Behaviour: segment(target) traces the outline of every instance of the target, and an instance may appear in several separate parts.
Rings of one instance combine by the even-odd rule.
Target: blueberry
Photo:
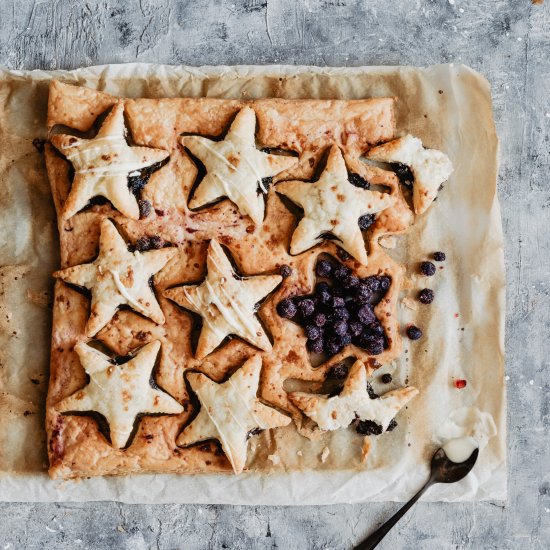
[[[381,378],[382,383],[387,384],[391,383],[392,381],[392,375],[388,373],[386,373],[382,375]]]
[[[395,419],[392,419],[388,425],[386,431],[389,432],[393,431],[398,425]]]
[[[424,304],[431,304],[433,301],[435,296],[433,290],[427,288],[420,290],[418,297],[420,302]]]
[[[378,399],[379,397],[379,395],[375,392],[370,383],[367,382],[366,387],[366,389],[370,399]]]
[[[359,217],[358,222],[359,228],[362,230],[367,230],[375,221],[375,215],[373,214],[366,214]]]
[[[350,275],[345,279],[343,283],[343,287],[346,289],[351,289],[357,287],[359,284],[359,278],[353,275]]]
[[[165,241],[159,236],[154,235],[156,236],[151,236],[149,241],[150,243],[150,248],[155,249],[160,249],[164,247]]]
[[[140,214],[140,218],[147,218],[151,212],[152,208],[152,203],[148,200],[141,200],[141,198],[138,202],[139,210]]]
[[[446,255],[445,253],[441,251],[436,251],[438,252],[434,252],[433,257],[434,260],[438,262],[442,262],[446,260]]]
[[[380,289],[380,282],[377,276],[371,276],[364,278],[362,281],[365,286],[373,293],[379,291]]]
[[[329,305],[332,300],[332,295],[328,292],[324,291],[318,294],[317,295],[317,299],[320,304],[325,305]]]
[[[406,165],[399,163],[398,164],[394,164],[393,168],[396,174],[399,179],[401,184],[405,185],[407,187],[412,187],[414,181],[414,177],[410,168]]]
[[[373,293],[368,285],[362,282],[355,288],[355,297],[359,303],[364,304],[368,303],[372,298]]]
[[[385,275],[383,275],[378,277],[379,282],[381,290],[386,291],[390,288],[391,282],[391,278]]]
[[[328,371],[327,378],[333,379],[337,380],[342,381],[346,379],[349,371],[349,368],[343,362],[334,366]]]
[[[421,338],[423,334],[421,329],[413,325],[411,325],[407,328],[406,332],[409,339],[413,340],[417,340]]]
[[[338,321],[336,321],[333,325],[333,330],[336,335],[341,336],[345,335],[347,333],[348,329],[348,325],[346,321],[342,320]]]
[[[313,353],[322,353],[324,348],[323,339],[319,338],[315,340],[308,340],[307,342],[307,346],[309,350]]]
[[[329,338],[325,344],[324,348],[327,354],[331,356],[335,355],[340,352],[343,346],[342,347],[341,340],[334,336]]]
[[[295,317],[297,313],[297,308],[294,302],[290,299],[284,299],[277,304],[277,311],[280,316],[284,318],[291,319]]]
[[[380,323],[376,320],[375,322],[371,323],[366,327],[365,331],[367,335],[372,336],[383,336],[384,334],[384,329]]]
[[[370,187],[370,183],[365,179],[356,173],[350,172],[348,174],[348,181],[353,185],[360,188],[365,189],[369,189]]]
[[[326,260],[319,260],[316,266],[316,274],[320,277],[326,277],[330,276],[333,267],[330,261]]]
[[[330,286],[325,282],[320,282],[315,285],[315,293],[317,294],[321,294],[325,292],[330,292]]]
[[[350,345],[352,343],[352,339],[351,335],[347,334],[340,336],[340,342],[343,347]]]
[[[354,321],[349,324],[349,331],[352,336],[359,336],[363,330],[363,326],[360,322]]]
[[[362,435],[380,435],[383,431],[383,427],[372,421],[368,420],[360,420],[356,422],[356,432]]]
[[[428,261],[425,261],[420,264],[420,272],[426,276],[432,276],[434,275],[436,271],[436,267],[433,263]]]
[[[340,308],[345,306],[345,300],[343,297],[335,296],[332,299],[331,305],[335,308]]]
[[[333,271],[333,278],[339,282],[344,282],[346,278],[350,275],[351,275],[351,271],[352,270],[347,267],[342,265],[338,265]]]
[[[378,355],[382,353],[384,349],[384,342],[383,338],[372,336],[368,336],[361,339],[361,347],[366,350],[369,355]]]
[[[333,310],[332,315],[333,319],[336,321],[346,321],[349,319],[350,315],[349,311],[344,307],[338,307]]]
[[[318,327],[323,327],[326,323],[327,319],[325,314],[321,313],[316,313],[313,317],[313,323]]]
[[[312,325],[307,325],[305,328],[305,332],[308,339],[309,340],[316,340],[320,338],[321,336],[321,330],[318,326]]]
[[[376,318],[372,309],[370,305],[364,305],[358,310],[357,317],[360,322],[364,324],[369,324],[375,322]]]
[[[313,300],[308,298],[307,298],[300,301],[298,306],[303,316],[306,317],[312,315],[315,310],[315,304]]]
[[[285,279],[289,277],[292,273],[292,271],[291,267],[285,264],[281,266],[279,271],[281,276]]]

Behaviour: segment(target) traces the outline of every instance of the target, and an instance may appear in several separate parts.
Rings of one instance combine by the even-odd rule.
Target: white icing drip
[[[202,315],[203,320],[208,326],[218,337],[220,336],[224,337],[225,333],[217,328],[212,322],[208,315],[208,308],[209,304],[204,301],[200,300],[201,301],[194,300],[185,287],[182,287],[183,292],[189,302],[195,309],[196,312],[200,314],[202,312],[206,309],[207,311],[205,315]]]
[[[102,137],[97,137],[90,141],[96,144],[103,142],[115,141],[119,141],[121,138],[117,136],[106,136]],[[64,150],[69,149],[73,149],[81,146],[83,142],[82,140],[78,140],[74,143],[65,145],[62,147]],[[101,147],[94,147],[95,150]]]
[[[257,417],[254,411],[248,404],[247,400],[244,399],[238,387],[234,384],[230,377],[229,382],[231,386],[235,391],[235,394],[249,412],[251,417],[254,419],[255,427],[262,429],[268,429],[269,427],[261,422]],[[247,430],[249,428],[244,428]]]
[[[452,462],[459,463],[466,461],[471,455],[475,449],[479,447],[477,441],[471,437],[462,437],[451,439],[446,442],[443,448],[447,456]]]
[[[147,311],[139,302],[135,301],[132,297],[127,291],[121,280],[118,272],[114,270],[109,269],[115,283],[115,285],[120,294],[127,300],[128,304],[132,306],[137,310],[143,313],[147,313]]]
[[[241,196],[242,196],[247,203],[251,204],[247,196],[242,193],[237,185],[235,185],[231,182],[224,179],[217,173],[213,175],[221,182],[224,189],[226,195],[230,197],[230,188],[232,188]],[[243,177],[247,176],[241,171],[233,164],[227,160],[224,156],[219,153],[212,147],[205,142],[199,142],[213,154],[221,160],[221,161],[234,170]],[[245,156],[241,155],[237,153],[241,159],[244,158],[245,160],[252,169],[254,173],[258,176],[259,174]],[[259,179],[261,183],[261,176]]]

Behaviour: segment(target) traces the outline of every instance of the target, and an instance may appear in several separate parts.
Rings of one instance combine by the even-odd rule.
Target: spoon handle
[[[354,550],[371,550],[375,548],[391,529],[404,515],[412,506],[434,482],[434,481],[431,477],[422,488],[404,505],[389,519],[366,539],[357,546],[356,546]]]

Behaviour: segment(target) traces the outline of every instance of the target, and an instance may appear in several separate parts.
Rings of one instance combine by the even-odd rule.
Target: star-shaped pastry
[[[330,151],[326,167],[318,181],[314,182],[288,181],[278,184],[276,190],[304,209],[304,216],[293,233],[290,250],[292,254],[298,254],[323,241],[323,233],[330,232],[340,240],[339,245],[363,264],[367,264],[367,254],[362,234],[357,221],[362,215],[380,212],[393,204],[394,198],[389,194],[361,189],[348,182],[348,174],[344,159],[338,146],[334,145]]]
[[[81,363],[90,378],[88,385],[58,403],[55,408],[60,412],[82,412],[95,411],[104,416],[109,425],[112,445],[117,448],[123,448],[127,443],[134,426],[137,414],[180,414],[184,410],[181,404],[164,392],[150,386],[150,377],[161,345],[159,341],[153,341],[146,345],[129,361],[121,365],[115,365],[108,356],[84,343],[79,343],[74,348],[78,355]]]
[[[127,305],[160,325],[166,321],[149,282],[152,276],[161,270],[164,266],[177,252],[175,247],[143,252],[135,251],[130,253],[126,243],[112,222],[105,218],[101,223],[101,231],[99,243],[99,255],[94,262],[71,267],[55,272],[54,276],[64,281],[92,290],[91,313],[85,328],[87,337],[92,337],[108,323],[120,305]]]
[[[253,356],[223,384],[217,384],[202,373],[189,373],[187,377],[201,404],[200,413],[183,431],[177,438],[176,444],[183,446],[210,439],[218,439],[236,474],[241,473],[246,463],[247,449],[247,441],[250,431],[257,429],[269,429],[288,425],[291,419],[276,410],[261,403],[257,397],[257,393],[262,363],[261,356],[258,354]]]
[[[125,136],[124,109],[123,102],[119,101],[106,118],[94,139],[82,139],[69,135],[54,135],[51,139],[52,144],[72,163],[75,173],[71,189],[63,208],[63,218],[68,219],[84,207],[93,197],[102,196],[109,200],[117,210],[129,218],[139,219],[139,208],[136,198],[128,187],[128,176],[138,175],[140,170],[163,160],[169,156],[167,151],[145,147],[132,147],[127,144]]]
[[[334,430],[347,427],[354,419],[369,420],[381,425],[385,431],[393,418],[407,402],[420,392],[414,387],[405,387],[388,392],[377,399],[372,399],[367,392],[367,375],[365,365],[360,361],[356,361],[352,367],[340,394],[332,397],[328,397],[324,395],[295,392],[289,393],[290,400],[307,416],[316,422],[321,430]]]
[[[229,260],[216,240],[212,240],[209,245],[207,256],[207,277],[200,286],[184,286],[166,290],[163,295],[180,305],[202,316],[203,324],[197,347],[196,357],[201,360],[210,353],[229,335],[236,335],[262,350],[269,351],[272,346],[255,314],[255,305],[278,285],[283,278],[279,275],[255,276],[237,279]]]
[[[257,226],[264,220],[265,203],[262,194],[258,192],[258,187],[265,192],[262,182],[263,178],[274,176],[298,162],[295,157],[267,154],[257,149],[255,142],[256,114],[251,107],[243,107],[236,116],[225,138],[221,141],[215,141],[199,136],[188,136],[180,138],[183,145],[205,165],[207,173],[196,189],[189,204],[190,208],[197,208],[211,203],[223,197],[229,198],[238,208],[241,213],[249,216]]]
[[[439,150],[431,149],[424,149],[421,140],[411,135],[407,135],[371,149],[366,156],[370,159],[390,163],[400,163],[409,166],[414,176],[413,193],[413,203],[415,214],[421,214],[426,211],[435,198],[441,184],[446,181],[453,171],[453,167],[449,158]]]

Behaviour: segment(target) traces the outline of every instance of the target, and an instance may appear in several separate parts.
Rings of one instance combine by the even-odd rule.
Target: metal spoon
[[[423,487],[400,509],[387,521],[378,529],[365,540],[353,549],[356,550],[371,550],[375,548],[391,529],[423,494],[432,485],[436,483],[453,483],[462,479],[471,471],[475,464],[479,453],[479,449],[475,449],[466,461],[459,463],[452,462],[447,456],[441,447],[434,455],[431,462],[431,471],[429,479]]]

